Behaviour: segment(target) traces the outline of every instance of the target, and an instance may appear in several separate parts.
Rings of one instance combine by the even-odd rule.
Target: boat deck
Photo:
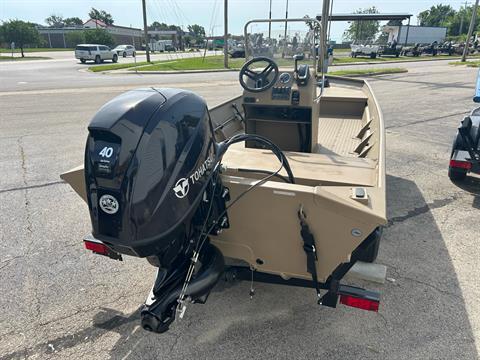
[[[297,183],[312,186],[325,185],[345,185],[374,186],[376,182],[376,162],[370,159],[338,156],[317,153],[285,152],[294,175],[297,180]],[[275,155],[269,150],[261,149],[245,148],[241,142],[230,147],[228,151],[224,156],[222,163],[227,167],[226,174],[235,176],[263,178],[266,174],[259,172],[257,177],[250,171],[254,170],[275,172],[279,167],[279,162]],[[286,176],[284,169],[281,174]]]
[[[318,152],[324,154],[346,156],[359,156],[354,151],[361,141],[362,140],[356,137],[362,128],[362,119],[357,118],[337,117],[325,117],[319,119],[319,128],[318,141],[319,147]]]
[[[361,89],[349,85],[345,86],[333,86],[324,89],[321,99],[317,142],[319,145],[318,153],[324,154],[354,157],[359,156],[354,151],[362,140],[358,136],[364,124],[364,114],[368,100],[367,96]]]

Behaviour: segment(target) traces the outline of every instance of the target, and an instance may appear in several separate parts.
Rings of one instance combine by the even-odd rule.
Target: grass
[[[29,56],[23,57],[13,57],[13,58],[10,56],[1,56],[0,54],[0,61],[18,61],[35,60],[39,60],[52,59],[48,57]]]
[[[149,63],[145,61],[144,62],[130,63],[116,63],[101,65],[90,66],[87,70],[94,72],[100,72],[104,71],[117,70],[131,68],[137,66],[142,66],[149,65]]]
[[[389,56],[390,57],[378,57],[374,59],[367,57],[359,57],[355,58],[349,57],[334,57],[334,64],[350,64],[362,62],[392,62],[403,61],[401,62],[415,61],[438,60],[453,59],[457,59],[461,56],[438,55],[434,57],[433,56],[415,57],[401,56],[397,58]]]
[[[188,70],[206,70],[223,69],[223,56],[207,56],[204,62],[202,57],[176,59],[178,60],[166,60],[154,61],[149,63],[145,61],[144,62],[130,63],[122,63],[103,65],[90,66],[88,69],[93,72],[97,72],[133,68],[138,67],[137,70],[146,71],[165,71]],[[229,59],[229,66],[233,69],[239,69],[244,62],[244,59]]]
[[[150,65],[139,68],[140,71],[171,71],[194,70],[208,70],[223,69],[223,56],[209,56],[204,59],[200,58],[188,58],[169,61],[163,61]],[[229,67],[232,69],[238,69],[243,65],[244,61],[243,59],[229,59]],[[293,66],[293,61],[286,59],[275,59],[279,67],[289,66]],[[364,74],[370,74],[372,69],[367,69],[365,70],[351,70],[357,74],[361,75]],[[405,69],[394,68],[390,69],[373,69],[375,71],[394,71],[399,72],[399,70],[405,71]],[[345,71],[345,75],[350,75],[349,70]]]
[[[345,70],[329,72],[330,75],[344,76],[348,77],[349,76],[367,76],[387,74],[404,73],[409,71],[404,68],[372,68],[370,69],[363,69]]]
[[[160,61],[147,66],[143,66],[137,70],[146,71],[175,71],[198,70],[211,70],[222,69],[224,68],[223,61],[223,56],[209,56],[204,58],[200,57],[196,57],[174,60]],[[238,69],[244,64],[244,59],[229,59],[229,67],[232,69]]]
[[[460,66],[464,65],[468,67],[473,67],[477,68],[480,67],[480,61],[471,61],[465,62],[458,61],[454,62],[451,62],[448,64],[456,66]]]
[[[172,60],[162,60],[149,63],[145,62],[140,62],[135,65],[134,63],[101,65],[93,66],[89,67],[89,71],[96,72],[123,69],[130,69],[136,66],[138,71],[175,71],[216,70],[223,69],[223,55],[216,56],[198,57],[184,58]],[[334,64],[340,65],[343,64],[353,64],[362,62],[385,63],[393,61],[418,61],[420,58],[406,57],[393,58],[391,57],[380,57],[375,59],[365,58],[338,57],[334,58]],[[244,64],[244,59],[235,59],[229,58],[229,68],[233,70],[239,69]],[[293,66],[293,60],[289,59],[275,59],[279,67]],[[436,59],[442,59],[449,56],[437,56]],[[431,59],[431,57],[422,59],[424,60]]]
[[[374,59],[373,59],[369,57],[361,57],[355,58],[344,56],[346,57],[334,57],[334,59],[333,63],[336,64],[346,64],[364,62],[381,62],[392,61],[392,59],[396,59],[398,58],[394,58],[378,57]]]
[[[224,69],[223,59],[223,55],[219,55],[217,56],[208,56],[204,58],[202,57],[196,57],[173,60],[159,61],[147,66],[142,66],[137,69],[141,71],[180,71],[203,70],[213,70]],[[243,58],[229,58],[229,68],[233,70],[239,70],[245,61]],[[275,59],[275,61],[279,67],[293,66],[294,63],[292,59]],[[312,64],[306,60],[304,62]]]
[[[72,51],[75,49],[71,48],[26,48],[25,47],[24,52],[41,52],[60,51]],[[13,51],[10,49],[1,48],[0,51],[0,53],[10,53]],[[19,53],[21,52],[20,49],[16,48],[13,52],[15,53]]]

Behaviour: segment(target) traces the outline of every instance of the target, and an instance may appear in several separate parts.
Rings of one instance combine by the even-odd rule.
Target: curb
[[[390,72],[384,71],[386,72],[375,72],[362,74],[348,75],[337,75],[333,74],[333,76],[352,77],[360,77],[358,78],[365,77],[369,77],[381,75],[391,75],[404,73],[408,73],[408,71],[409,70],[405,69],[401,71]]]
[[[237,72],[241,69],[221,69],[199,70],[182,70],[174,71],[176,70],[168,71],[140,71],[142,70],[137,71],[129,70],[126,71],[123,69],[119,70],[115,70],[107,71],[103,72],[103,73],[118,74],[174,74],[183,74],[202,73],[206,73],[229,72]],[[102,73],[101,71],[96,73]]]
[[[449,57],[437,58],[431,57],[433,58],[425,58],[422,60],[397,60],[381,62],[379,61],[369,61],[353,63],[337,64],[330,65],[329,67],[344,66],[370,65],[392,64],[403,63],[417,63],[421,62],[442,61],[449,61],[461,59],[461,57]],[[477,58],[480,60],[480,57]]]

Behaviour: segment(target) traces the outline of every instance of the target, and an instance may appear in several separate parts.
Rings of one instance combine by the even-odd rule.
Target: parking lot
[[[447,169],[451,143],[458,123],[474,106],[471,100],[476,76],[476,69],[450,66],[446,61],[401,64],[409,73],[375,77],[370,80],[384,113],[387,135],[387,198],[389,223],[385,230],[377,262],[388,266],[387,281],[384,285],[355,282],[383,293],[380,312],[373,313],[340,306],[336,309],[316,306],[314,290],[255,284],[256,294],[250,301],[248,283],[220,284],[205,305],[189,305],[184,319],[176,322],[168,333],[160,335],[145,332],[139,325],[139,308],[147,295],[155,275],[154,269],[145,260],[128,257],[122,263],[93,255],[83,249],[82,237],[91,230],[87,207],[68,185],[60,181],[59,174],[82,163],[88,122],[106,101],[127,90],[141,86],[180,87],[198,92],[212,106],[240,93],[237,72],[157,75],[111,75],[87,73],[79,70],[82,66],[70,59],[0,64],[0,172],[0,341],[0,359],[45,358],[120,359],[386,359],[477,359],[480,349],[480,252],[479,241],[480,179],[472,178],[461,187],[448,181]]]

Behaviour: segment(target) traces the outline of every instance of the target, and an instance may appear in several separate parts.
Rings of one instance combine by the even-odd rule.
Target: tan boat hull
[[[223,231],[220,235],[211,237],[211,241],[229,258],[242,260],[258,271],[279,275],[283,278],[312,278],[306,268],[306,260],[297,213],[301,207],[306,214],[310,229],[315,238],[318,256],[317,269],[319,281],[324,282],[339,265],[349,261],[351,254],[371,232],[386,222],[385,183],[385,141],[383,117],[372,91],[366,82],[359,80],[332,78],[332,86],[316,105],[318,121],[318,139],[333,140],[322,132],[328,122],[339,127],[349,127],[348,122],[359,121],[349,129],[362,137],[338,139],[342,144],[334,143],[323,146],[321,141],[314,141],[315,152],[310,153],[286,152],[288,159],[298,183],[294,184],[277,181],[269,181],[259,186],[245,196],[228,210],[230,228]],[[235,147],[225,155],[222,162],[226,168],[222,176],[223,184],[229,188],[233,199],[265,175],[246,173],[241,169],[255,169],[275,171],[278,167],[278,162],[268,150]],[[243,130],[242,122],[237,119],[238,115],[232,109],[232,103],[242,112],[242,96],[211,109],[211,116],[219,141]],[[60,175],[86,201],[83,165]],[[360,199],[352,196],[357,188],[366,190],[367,198]],[[364,154],[360,151],[355,153],[353,148],[363,146]],[[232,120],[221,127],[228,119]],[[340,114],[333,115],[338,109]],[[330,119],[339,119],[338,123]]]

